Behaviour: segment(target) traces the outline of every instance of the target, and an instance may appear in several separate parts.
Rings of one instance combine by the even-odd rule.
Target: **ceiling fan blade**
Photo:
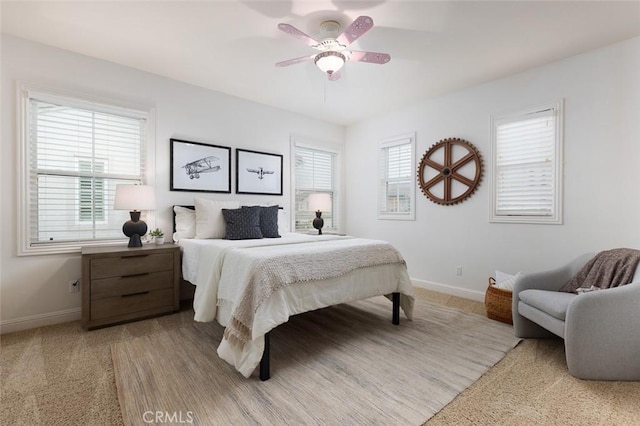
[[[371,17],[367,16],[360,16],[350,25],[344,31],[337,39],[339,43],[345,46],[349,45],[373,27],[373,21]]]
[[[301,31],[291,25],[284,23],[279,23],[278,28],[282,31],[302,41],[306,44],[312,47],[317,48],[321,43],[317,41]]]
[[[328,78],[330,81],[334,81],[338,80],[341,76],[341,74],[339,70],[337,71],[332,72],[334,73],[329,74]]]
[[[313,59],[316,55],[308,55],[310,56],[305,56],[291,59],[279,62],[274,65],[277,67],[282,67],[296,64],[309,61]]]
[[[383,53],[372,52],[360,51],[351,51],[351,53],[349,56],[349,61],[357,61],[373,63],[380,64],[384,64],[390,61],[391,58],[389,54]]]

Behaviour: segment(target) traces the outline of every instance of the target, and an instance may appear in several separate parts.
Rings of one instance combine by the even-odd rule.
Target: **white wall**
[[[621,247],[640,248],[640,37],[483,85],[422,102],[392,113],[372,118],[348,128],[346,146],[347,231],[355,235],[385,239],[396,245],[406,258],[411,276],[424,286],[482,300],[488,278],[496,268],[508,272],[533,271],[555,267],[584,252]],[[490,115],[544,102],[551,102],[564,97],[564,225],[489,224]],[[376,219],[376,196],[377,146],[381,139],[412,131],[417,131],[417,162],[430,146],[444,138],[459,137],[468,140],[480,150],[486,167],[483,181],[472,197],[457,206],[441,206],[431,202],[417,189],[416,221],[389,221]],[[463,276],[456,276],[456,265],[463,265]]]
[[[283,197],[263,197],[229,194],[209,194],[203,195],[216,199],[237,199],[249,201],[278,201],[288,208],[290,204],[289,159],[290,135],[295,134],[339,144],[344,143],[344,128],[207,90],[111,63],[2,35],[2,57],[1,104],[2,112],[0,188],[3,202],[0,208],[2,244],[0,262],[0,327],[6,332],[80,317],[80,293],[68,294],[68,281],[80,277],[80,258],[79,254],[17,257],[17,176],[16,82],[20,81],[72,92],[153,107],[156,115],[155,144],[155,181],[158,206],[155,223],[170,235],[172,218],[170,208],[171,204],[192,204],[195,193],[169,191],[169,139],[174,138],[284,154],[284,172]],[[232,177],[232,191],[235,191],[235,177]]]

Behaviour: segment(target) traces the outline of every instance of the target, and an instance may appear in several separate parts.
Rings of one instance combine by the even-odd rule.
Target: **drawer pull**
[[[139,292],[128,294],[124,294],[120,297],[127,297],[141,295],[147,294],[150,292],[148,291],[141,291],[143,292]]]
[[[143,276],[151,274],[147,272],[145,273],[141,273],[126,275],[121,276],[121,279],[126,278],[136,277]]]
[[[135,255],[129,255],[121,256],[122,259],[130,258],[134,258],[147,257],[150,255],[148,254],[137,254]]]

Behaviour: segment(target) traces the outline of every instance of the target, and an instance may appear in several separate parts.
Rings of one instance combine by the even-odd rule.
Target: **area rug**
[[[513,337],[513,327],[475,315],[417,300],[412,322],[401,316],[400,326],[391,325],[391,304],[385,297],[340,305],[295,316],[271,332],[271,380],[260,382],[256,372],[247,380],[217,356],[216,349],[224,329],[216,323],[195,323],[182,328],[114,344],[111,348],[119,400],[125,425],[140,425],[149,423],[214,425],[273,424],[390,424],[421,425],[481,376],[520,341]]]

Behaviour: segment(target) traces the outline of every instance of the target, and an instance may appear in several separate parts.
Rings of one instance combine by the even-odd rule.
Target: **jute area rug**
[[[344,304],[292,317],[289,322],[278,327],[271,333],[271,379],[262,383],[255,372],[250,379],[245,378],[217,356],[216,350],[224,329],[216,323],[195,323],[184,328],[113,344],[112,355],[119,400],[125,424],[134,425],[148,424],[150,419],[157,423],[189,423],[203,425],[284,424],[378,424],[421,425],[482,375],[518,343],[511,327],[479,316],[416,300],[414,320],[409,322],[402,314],[400,326],[391,325],[391,304],[384,296],[348,304]]]

